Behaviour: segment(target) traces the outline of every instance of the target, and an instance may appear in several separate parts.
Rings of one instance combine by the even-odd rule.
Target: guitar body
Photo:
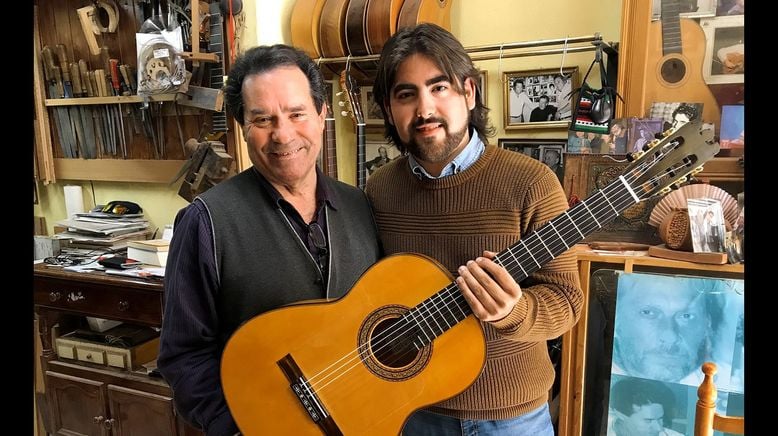
[[[719,125],[720,117],[719,107],[714,95],[704,80],[702,72],[706,41],[702,28],[692,19],[680,18],[681,41],[681,51],[665,54],[663,48],[663,33],[661,21],[652,22],[649,32],[649,41],[645,90],[645,100],[648,107],[654,102],[676,102],[703,103],[702,121]]]
[[[311,58],[316,58],[322,55],[319,45],[319,29],[321,13],[324,6],[325,0],[296,0],[291,16],[290,28],[292,41],[293,45],[304,50]]]
[[[369,0],[366,19],[366,28],[369,50],[371,54],[376,54],[380,53],[385,42],[396,32],[398,17],[404,0]]]
[[[451,30],[450,11],[453,0],[405,0],[399,13],[397,28],[400,29],[406,27],[410,27],[425,22],[437,24],[447,30]]]
[[[368,47],[366,27],[366,19],[368,4],[368,0],[350,0],[347,9],[345,21],[345,28],[346,40],[349,53],[354,56],[361,56],[369,54]]]
[[[345,33],[345,21],[349,0],[326,0],[321,11],[319,25],[319,46],[321,51],[321,55],[325,57],[342,57],[348,55]]]
[[[303,408],[279,362],[289,355],[310,385],[342,434],[386,435],[399,433],[407,417],[417,409],[451,397],[466,389],[481,373],[485,360],[485,342],[479,322],[471,315],[413,355],[379,360],[368,343],[373,335],[384,330],[387,321],[397,317],[453,281],[451,275],[431,259],[413,253],[386,257],[366,271],[346,296],[334,302],[302,303],[261,314],[241,326],[227,343],[222,357],[221,378],[227,404],[242,433],[249,436],[270,434],[321,435],[323,431]],[[358,349],[362,350],[362,361],[355,355]]]

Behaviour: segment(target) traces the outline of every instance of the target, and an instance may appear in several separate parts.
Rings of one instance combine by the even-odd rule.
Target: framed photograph
[[[744,83],[745,62],[744,39],[744,15],[732,15],[701,19],[700,23],[706,36],[706,49],[703,64],[703,78],[707,84]]]
[[[488,92],[488,71],[484,70],[480,70],[479,73],[480,79],[478,85],[481,91],[482,99],[483,104],[488,107],[488,98],[487,100]]]
[[[744,148],[744,105],[722,105],[720,137],[720,145],[722,149],[740,148]]]
[[[383,115],[379,106],[374,101],[373,97],[372,86],[363,86],[360,90],[361,105],[366,126],[373,125],[383,126],[384,124]]]
[[[400,156],[401,154],[394,144],[388,144],[384,139],[378,140],[368,139],[365,144],[365,162],[366,180],[380,167]]]
[[[744,0],[718,0],[718,6],[716,10],[716,16],[737,15],[744,15]]]
[[[683,18],[694,18],[711,17],[717,15],[717,0],[681,0],[676,2],[672,2],[678,4],[679,17]],[[661,20],[661,10],[662,0],[653,0],[652,7],[652,20]],[[727,0],[731,2],[736,0]]]
[[[564,156],[567,142],[563,139],[514,139],[498,139],[498,143],[499,147],[507,149],[524,154],[545,163],[548,166],[556,173],[561,183],[564,176]]]
[[[567,128],[572,118],[571,90],[578,84],[578,67],[568,67],[563,69],[560,75],[559,69],[552,69],[518,72],[504,72],[502,79],[504,90],[504,125],[506,130],[534,128]]]
[[[632,153],[633,152],[641,151],[644,146],[655,138],[655,134],[663,132],[663,119],[638,118],[633,117],[628,119],[628,139],[626,152]]]

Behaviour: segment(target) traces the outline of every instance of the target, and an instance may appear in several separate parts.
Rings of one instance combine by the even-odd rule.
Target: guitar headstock
[[[664,132],[662,138],[654,140],[645,147],[645,151],[641,151],[633,154],[634,161],[628,166],[622,176],[636,196],[641,200],[657,195],[663,195],[669,192],[674,185],[678,186],[686,181],[689,175],[693,175],[702,171],[702,164],[716,155],[721,145],[713,140],[713,128],[704,128],[699,118],[676,128],[670,129]]]
[[[342,91],[337,94],[344,99],[338,104],[345,109],[340,113],[345,116],[349,116],[356,127],[365,124],[360,101],[360,88],[358,84],[350,74],[347,68],[340,73],[339,81]]]

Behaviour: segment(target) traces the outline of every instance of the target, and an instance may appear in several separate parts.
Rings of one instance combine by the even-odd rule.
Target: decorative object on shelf
[[[659,227],[668,215],[672,213],[674,209],[683,209],[687,208],[687,199],[706,198],[718,199],[721,203],[724,217],[730,226],[734,224],[738,214],[737,200],[731,195],[722,189],[716,186],[708,184],[699,183],[695,184],[686,185],[668,194],[661,199],[653,209],[650,215],[648,223],[655,227]]]
[[[673,208],[664,218],[659,226],[659,233],[660,237],[668,248],[676,250],[688,251],[692,251],[692,241],[689,217],[687,208]]]
[[[504,95],[503,99],[504,125],[506,130],[537,128],[567,128],[571,118],[571,97],[570,92],[577,82],[578,67],[564,67],[561,75],[558,69],[505,72],[502,77]]]
[[[615,112],[616,98],[621,98],[614,87],[608,84],[607,75],[602,57],[602,49],[599,44],[595,52],[595,56],[581,83],[581,87],[573,91],[572,95],[577,95],[574,106],[574,114],[569,130],[599,133],[608,133],[610,129],[610,124]],[[599,65],[600,87],[593,87],[586,81],[595,65]]]

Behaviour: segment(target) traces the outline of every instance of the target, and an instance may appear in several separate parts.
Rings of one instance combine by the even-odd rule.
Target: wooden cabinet
[[[585,246],[576,246],[579,272],[585,300],[580,318],[575,326],[563,336],[562,355],[562,374],[560,399],[559,436],[581,436],[583,425],[584,395],[585,385],[584,381],[587,369],[585,365],[588,347],[587,335],[589,300],[593,298],[591,282],[592,273],[601,267],[631,272],[677,273],[690,275],[732,278],[743,278],[744,264],[712,265],[670,260],[646,256],[606,255],[594,253]]]
[[[57,358],[52,341],[52,331],[55,324],[61,333],[65,333],[87,316],[114,319],[136,324],[159,327],[162,320],[162,282],[112,276],[102,273],[73,273],[41,264],[34,267],[34,300],[42,348],[40,360],[43,371],[46,406],[41,407],[48,433],[62,435],[88,435],[111,436],[132,435],[189,436],[202,434],[184,422],[174,411],[171,389],[162,378],[149,376],[144,371],[135,371]]]

